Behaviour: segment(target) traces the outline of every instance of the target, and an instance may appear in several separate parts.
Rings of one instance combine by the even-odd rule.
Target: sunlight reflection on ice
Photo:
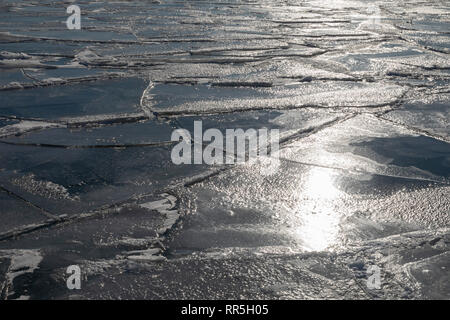
[[[310,170],[302,187],[302,199],[294,212],[298,215],[299,221],[295,231],[296,236],[299,238],[307,250],[316,251],[323,250],[332,245],[336,242],[338,236],[340,216],[335,211],[335,201],[341,196],[341,192],[334,186],[334,179],[331,170],[320,168],[314,168]]]

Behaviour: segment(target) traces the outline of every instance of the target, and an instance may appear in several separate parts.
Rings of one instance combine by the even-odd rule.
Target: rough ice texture
[[[272,0],[214,2],[196,1],[148,1],[108,2],[84,1],[82,5],[82,31],[67,30],[62,20],[65,7],[61,1],[47,0],[38,2],[8,1],[1,7],[0,44],[1,103],[0,108],[0,297],[10,299],[45,298],[238,299],[279,298],[386,299],[449,298],[450,153],[449,108],[449,6],[441,1],[291,1],[283,2]],[[272,175],[263,175],[270,158],[237,166],[174,166],[170,160],[170,133],[178,127],[192,131],[194,120],[202,120],[205,128],[280,129],[279,167]],[[85,273],[82,294],[76,295],[66,290],[64,265],[79,264]],[[368,266],[377,265],[382,269],[382,287],[379,291],[366,288]],[[43,262],[46,268],[35,272]]]

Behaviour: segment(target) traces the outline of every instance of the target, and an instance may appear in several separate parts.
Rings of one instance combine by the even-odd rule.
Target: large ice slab
[[[5,116],[13,116],[27,118],[54,119],[65,117],[83,116],[103,114],[126,113],[131,113],[140,111],[139,105],[140,97],[147,84],[146,81],[138,78],[129,78],[131,79],[110,80],[57,87],[51,87],[37,88],[26,90],[19,90],[2,92],[2,103],[0,107],[0,115]]]

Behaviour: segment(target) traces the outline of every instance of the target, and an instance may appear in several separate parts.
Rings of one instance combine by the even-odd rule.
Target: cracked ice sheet
[[[20,122],[17,120],[5,118],[0,118],[0,132],[3,132],[5,127],[8,127],[16,124]]]
[[[199,251],[237,247],[255,248],[269,246],[288,247],[298,251],[314,251],[333,250],[344,247],[351,243],[426,228],[449,225],[450,221],[449,210],[450,200],[446,195],[450,190],[448,185],[360,173],[351,174],[337,170],[291,163],[282,161],[279,171],[271,176],[262,176],[257,165],[251,166],[242,166],[184,190],[180,191],[181,202],[180,210],[186,214],[182,228],[169,244],[171,254],[181,256]]]
[[[57,123],[46,122],[42,121],[30,121],[24,120],[26,121],[18,121],[20,122],[11,121],[10,124],[6,123],[4,127],[0,128],[0,138],[8,137],[9,136],[20,135],[27,132],[33,131],[50,128],[58,128],[64,126]]]
[[[65,273],[67,265],[81,264],[84,276],[90,276],[107,269],[113,265],[128,265],[132,267],[137,262],[150,262],[166,260],[160,254],[164,248],[161,242],[166,231],[174,226],[173,216],[177,211],[173,209],[177,199],[167,194],[161,194],[157,196],[149,196],[138,205],[133,201],[114,208],[103,210],[96,214],[86,215],[77,220],[55,225],[47,229],[42,229],[32,233],[23,235],[14,242],[0,242],[0,279],[7,272],[2,270],[2,252],[19,253],[24,250],[18,248],[27,248],[27,251],[34,251],[38,249],[42,260],[41,265],[45,267],[46,271],[28,278],[19,278],[19,283],[9,283],[7,287],[10,292],[16,291],[15,295],[6,295],[6,298],[12,299],[25,292],[31,293],[32,298],[43,297],[54,298],[65,293],[67,289],[65,283]],[[116,261],[111,264],[111,257]]]
[[[30,234],[25,235],[13,242],[0,242],[0,263],[4,253],[8,253],[12,256],[20,254],[22,251],[33,252],[39,251],[40,265],[46,271],[22,277],[19,273],[14,274],[15,282],[10,281],[8,285],[9,293],[5,298],[14,299],[28,292],[31,298],[54,297],[65,293],[67,289],[65,277],[67,265],[83,264],[87,261],[101,261],[105,259],[115,258],[123,262],[118,256],[125,256],[130,254],[135,250],[144,250],[156,244],[158,236],[156,231],[164,222],[164,217],[156,211],[143,208],[131,204],[118,208],[104,211],[100,214],[74,223],[60,224],[47,229],[42,229]],[[82,269],[85,274],[94,273],[86,267]]]
[[[213,128],[218,129],[225,136],[227,129],[242,129],[245,131],[249,129],[254,129],[256,130],[266,128],[270,130],[275,129],[279,130],[279,136],[281,140],[290,138],[295,135],[321,129],[321,127],[329,125],[337,121],[344,116],[338,113],[331,113],[324,110],[306,109],[300,110],[274,111],[254,111],[238,113],[233,113],[217,115],[180,117],[176,118],[181,127],[190,131],[192,138],[194,135],[194,121],[201,121],[203,131]]]
[[[450,129],[449,125],[450,113],[450,94],[441,94],[439,95],[427,95],[422,98],[415,101],[410,101],[406,103],[399,109],[393,110],[382,117],[410,127],[419,129],[443,138],[445,141],[450,142]]]
[[[39,209],[14,196],[9,194],[4,191],[0,191],[0,218],[1,222],[0,227],[0,234],[6,233],[6,232],[20,229],[22,227],[26,226],[37,225],[45,223],[49,218],[44,215]]]
[[[430,137],[422,136],[417,132],[379,119],[373,115],[360,115],[326,129],[290,145],[280,151],[279,156],[284,159],[300,163],[304,163],[333,168],[337,168],[350,172],[364,172],[402,178],[449,183],[450,173],[448,162],[450,154],[450,144]]]
[[[281,87],[251,89],[247,88],[222,88],[218,89],[200,85],[194,86],[156,85],[144,94],[144,103],[146,107],[161,114],[175,115],[184,114],[195,114],[224,113],[240,111],[264,109],[287,109],[307,107],[338,108],[350,107],[355,108],[371,108],[387,106],[396,103],[405,91],[402,87],[394,85],[378,84],[359,84],[335,83],[330,81],[322,83],[294,84]],[[171,94],[170,101],[166,95],[176,89],[178,95]],[[380,95],[380,90],[386,94]]]
[[[446,298],[445,271],[448,266],[449,229],[442,228],[434,231],[417,231],[359,243],[345,250],[335,253],[301,253],[277,247],[268,247],[258,249],[230,248],[225,251],[216,250],[188,257],[173,258],[152,263],[133,263],[111,259],[100,259],[96,261],[80,261],[83,270],[87,270],[88,276],[82,292],[75,294],[58,289],[64,286],[65,280],[57,277],[55,285],[42,292],[35,290],[47,298],[72,299],[256,299],[388,299]],[[366,270],[371,265],[376,265],[381,267],[382,286],[381,290],[370,290],[366,288]],[[436,267],[431,269],[430,262]]]
[[[103,41],[109,41],[113,40],[120,41],[132,41],[136,38],[130,33],[120,28],[115,30],[108,27],[108,22],[113,23],[113,19],[109,19],[105,22],[95,19],[95,14],[92,7],[98,7],[100,4],[92,3],[83,3],[83,13],[89,14],[92,19],[83,19],[85,30],[70,30],[73,32],[68,32],[64,23],[67,18],[66,10],[67,6],[57,1],[42,1],[41,5],[29,4],[25,2],[19,2],[14,4],[9,12],[0,12],[5,23],[1,28],[2,31],[7,31],[14,35],[26,37],[37,40],[41,38],[54,39],[70,41],[85,40],[90,41],[94,40]]]
[[[13,287],[14,283],[20,282],[20,276],[31,276],[35,270],[39,268],[42,258],[41,254],[39,250],[0,250],[0,270],[4,272],[0,277],[0,298],[7,299],[28,300],[30,297],[27,291],[15,292]],[[2,275],[4,278],[2,281]]]
[[[1,70],[2,74],[0,81],[0,87],[3,87],[11,84],[12,83],[31,83],[32,81],[31,79],[27,79],[23,74],[21,71],[16,69],[17,70]]]
[[[354,14],[363,20],[367,19],[367,1],[311,1],[280,6],[279,2],[267,1],[244,3],[233,1],[227,5],[203,2],[165,2],[134,1],[115,3],[91,3],[83,13],[88,16],[86,26],[92,29],[91,39],[99,39],[106,35],[124,39],[130,36],[132,28],[139,37],[171,43],[167,48],[184,52],[233,43],[233,38],[240,38],[239,46],[245,44],[245,39],[252,41],[258,37],[279,37],[286,43],[311,44],[323,49],[337,49],[344,52],[363,51],[366,56],[357,58],[352,70],[352,59],[344,60],[340,67],[333,68],[337,72],[333,77],[358,77],[354,73],[360,67],[367,71],[385,71],[398,66],[397,62],[382,64],[383,59],[389,56],[389,49],[370,45],[367,50],[363,47],[370,41],[383,41],[403,35],[408,41],[402,41],[404,49],[393,49],[392,56],[399,50],[403,56],[398,62],[411,62],[408,56],[415,57],[416,51],[420,57],[418,65],[425,65],[425,61],[433,61],[441,66],[445,66],[442,60],[433,59],[433,55],[422,54],[421,50],[428,52],[432,49],[445,50],[445,38],[441,40],[438,34],[445,30],[447,16],[440,14],[448,11],[444,3],[428,2],[417,6],[417,1],[404,1],[400,6],[395,2],[379,2],[384,9],[382,14],[389,16],[391,11],[398,19],[382,18],[382,24],[374,27],[354,20]],[[424,287],[433,290],[424,293],[426,297],[448,297],[448,291],[435,283],[447,275],[444,268],[449,256],[439,254],[446,250],[448,239],[428,230],[423,235],[393,238],[367,243],[367,247],[357,247],[341,260],[344,266],[337,266],[334,258],[327,258],[327,254],[311,255],[317,264],[312,270],[325,277],[333,278],[332,274],[342,275],[340,281],[329,281],[304,270],[299,271],[298,259],[293,259],[294,263],[284,257],[277,260],[268,258],[269,248],[255,251],[267,254],[258,260],[248,260],[248,250],[239,256],[240,260],[211,261],[177,260],[156,264],[116,267],[116,260],[89,261],[85,264],[101,272],[99,278],[91,280],[85,297],[124,297],[161,298],[167,297],[200,298],[285,297],[289,298],[314,297],[371,297],[362,292],[348,273],[348,264],[365,271],[366,263],[382,263],[383,259],[375,261],[370,250],[384,250],[388,261],[401,251],[407,264],[418,258],[417,265],[406,266]],[[351,160],[360,163],[355,165],[372,173],[391,174],[419,178],[445,178],[447,153],[438,142],[422,137],[418,139],[391,139],[389,145],[395,153],[395,164],[388,166],[382,140],[369,147],[364,145],[352,146],[351,152],[365,151],[363,154],[350,155]],[[32,26],[37,34],[58,26],[52,33],[65,41],[34,41],[27,43],[5,43],[5,50],[16,52],[65,52],[71,54],[78,53],[84,44],[70,42],[69,35],[63,33],[64,10],[58,11],[51,8],[63,5],[54,1],[42,1],[38,4],[21,1],[7,1],[13,10],[6,13],[6,6],[1,8],[3,28],[21,33]],[[442,213],[448,212],[448,190],[446,186],[432,183],[427,188],[417,179],[406,183],[405,189],[391,197],[387,196],[404,185],[403,180],[382,178],[369,179],[368,194],[373,191],[373,185],[380,186],[375,192],[385,192],[380,211],[387,214],[392,206],[403,212],[402,219],[424,226],[432,226],[431,217],[437,213],[436,223],[445,225],[447,220]],[[188,75],[183,71],[190,68],[193,76],[205,75],[228,76],[233,80],[233,73],[247,74],[249,70],[244,62],[231,67],[218,67],[210,57],[194,57],[199,64],[192,64],[185,68],[180,67],[190,58],[175,57],[159,70],[152,70],[146,74],[166,74],[176,78]],[[378,237],[382,234],[411,230],[412,226],[392,223],[389,214],[387,226],[377,220],[374,224],[363,215],[354,214],[346,223],[354,240]],[[252,81],[263,79],[277,80],[278,76],[270,76],[274,64],[262,62],[254,75],[246,78],[236,76],[237,80]],[[291,70],[295,77],[324,77],[329,75],[301,68],[300,63]],[[104,51],[98,49],[103,46],[91,43],[104,61],[112,58],[107,50],[119,52],[121,45],[116,41]],[[400,71],[398,75],[392,74],[392,81],[413,82],[415,75],[409,77],[407,66],[393,70]],[[417,296],[401,286],[400,290],[391,295],[382,293],[382,297],[406,298]],[[36,292],[35,297],[68,297],[67,292],[50,293],[46,287]],[[31,186],[47,185],[48,181],[28,176]],[[345,166],[347,163],[334,152],[331,156],[331,163]],[[402,27],[412,27],[419,30],[397,30],[389,25],[403,20]],[[351,139],[358,138],[367,124],[365,120],[352,128],[360,129]],[[432,168],[423,167],[427,151],[432,155]],[[420,262],[424,252],[436,253],[436,257]],[[341,148],[350,144],[331,139],[328,148],[334,144]],[[283,54],[292,50],[281,49],[270,53],[284,58]],[[423,72],[428,76],[438,78],[439,70]],[[132,66],[135,61],[149,63],[151,59],[139,57],[127,66]],[[49,183],[50,189],[44,189],[44,194],[53,190],[65,190]],[[372,147],[384,154],[380,155],[365,152]],[[329,169],[339,177],[348,173],[333,169]],[[389,254],[390,244],[395,243],[398,250]],[[380,205],[369,200],[361,206],[375,206]],[[242,62],[246,60],[218,59],[215,61]],[[324,55],[318,64],[322,65],[325,60],[334,56]],[[227,251],[217,250],[214,254],[226,256]],[[109,285],[111,273],[118,282]],[[47,20],[45,15],[36,17],[38,12],[49,12]],[[362,183],[355,183],[355,189],[364,189]],[[309,20],[305,25],[300,23],[296,26],[288,21],[303,22]],[[381,127],[380,131],[393,132],[387,127]],[[385,50],[377,58],[375,50]],[[60,278],[60,287],[65,289],[65,282]],[[150,51],[163,52],[156,43],[156,49]],[[323,172],[317,175],[327,182]],[[348,18],[352,23],[337,22]],[[415,214],[405,217],[415,207]],[[216,38],[211,42],[194,42],[211,39]],[[250,57],[249,63],[256,63],[254,57]],[[307,169],[300,169],[298,175],[302,175]],[[380,139],[379,132],[371,134]],[[195,274],[199,277],[190,277],[185,274]],[[278,252],[286,252],[284,245]],[[180,59],[180,64],[174,64],[175,59]],[[419,69],[414,67],[412,71],[419,73]],[[90,161],[88,156],[80,161]],[[114,31],[107,25],[115,25]],[[330,135],[337,132],[328,129]],[[418,170],[407,166],[419,166]],[[424,154],[418,155],[420,147]],[[355,172],[349,180],[360,173]],[[101,153],[100,158],[109,156]],[[312,153],[321,151],[309,149]],[[101,288],[106,281],[107,288]],[[243,53],[235,50],[232,54]],[[283,67],[279,74],[283,77]],[[0,34],[1,39],[8,38]],[[110,274],[103,274],[106,269]],[[369,72],[364,75],[372,76]]]
[[[243,65],[230,64],[218,65],[210,63],[195,64],[193,63],[172,63],[164,67],[163,70],[150,70],[150,74],[155,82],[168,83],[184,83],[209,84],[216,86],[253,87],[258,88],[258,84],[272,85],[287,84],[297,81],[310,82],[315,80],[356,81],[362,81],[348,74],[348,70],[340,63],[334,63],[329,60],[299,59],[285,58],[283,59],[274,59],[247,63]]]
[[[87,211],[97,209],[101,206],[115,204],[143,194],[156,192],[182,182],[199,174],[207,173],[215,168],[204,165],[191,166],[187,165],[174,165],[170,159],[171,147],[107,148],[66,149],[31,146],[17,146],[2,144],[1,160],[0,185],[47,210],[57,215],[66,214],[77,214]]]
[[[116,117],[96,117],[66,118],[69,122],[74,122],[74,125],[67,128],[64,124],[52,123],[48,124],[48,129],[35,132],[26,133],[25,121],[8,127],[0,128],[0,137],[4,134],[9,134],[8,138],[3,138],[2,141],[12,144],[26,144],[52,146],[64,148],[73,148],[120,147],[132,147],[147,146],[160,143],[170,142],[173,129],[170,124],[156,119],[146,120],[144,115],[135,114],[129,121],[124,114],[123,123],[120,123],[120,118]],[[31,123],[30,127],[36,129],[45,128],[45,122],[36,121]],[[11,133],[21,132],[22,134],[18,136],[11,136]],[[105,121],[110,123],[105,125]],[[144,119],[139,121],[140,118]]]

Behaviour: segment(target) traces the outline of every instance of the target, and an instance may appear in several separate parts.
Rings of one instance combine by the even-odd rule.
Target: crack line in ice
[[[450,143],[450,138],[433,133],[430,132],[426,130],[418,128],[417,127],[401,123],[391,119],[386,118],[381,115],[380,114],[377,118],[383,121],[385,121],[395,125],[399,127],[404,128],[411,131],[421,135],[425,136],[438,140],[448,143]],[[390,110],[383,114],[388,114],[389,112],[396,111],[394,110]]]
[[[0,143],[10,145],[30,147],[58,148],[67,149],[126,149],[131,148],[154,147],[158,147],[171,145],[177,143],[173,141],[166,141],[150,143],[131,144],[125,144],[95,145],[65,145],[46,143],[39,143],[15,142],[0,140]]]
[[[52,219],[59,220],[62,218],[37,205],[28,200],[21,196],[11,191],[0,185],[0,190],[1,190],[14,197],[37,209],[39,209],[37,210],[48,218]]]

